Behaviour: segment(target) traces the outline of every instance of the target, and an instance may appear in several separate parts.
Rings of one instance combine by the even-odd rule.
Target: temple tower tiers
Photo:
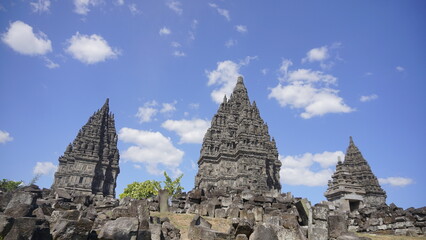
[[[346,211],[350,210],[352,211],[362,207],[373,207],[385,204],[386,200],[386,192],[381,187],[376,176],[373,173],[369,165],[362,155],[358,148],[354,144],[352,137],[350,137],[350,142],[346,152],[345,158],[342,163],[339,158],[336,168],[336,170],[328,184],[328,188],[324,195],[330,201],[340,204],[341,208]]]
[[[247,189],[260,192],[275,190],[280,192],[281,186],[279,179],[279,174],[281,163],[278,159],[278,153],[274,139],[270,137],[267,124],[262,120],[255,102],[250,103],[247,91],[242,77],[238,77],[237,83],[229,100],[225,96],[217,112],[212,119],[211,126],[207,131],[204,137],[199,159],[198,164],[199,168],[195,180],[195,188],[207,190],[214,189],[223,189],[229,191],[241,191]]]
[[[115,197],[116,178],[119,173],[119,152],[117,148],[117,136],[115,127],[114,116],[109,110],[109,99],[107,99],[103,107],[92,115],[87,122],[78,133],[72,144],[69,144],[63,156],[59,157],[59,165],[52,188],[61,188],[66,190],[72,194],[79,194],[86,195],[93,194],[111,197]]]

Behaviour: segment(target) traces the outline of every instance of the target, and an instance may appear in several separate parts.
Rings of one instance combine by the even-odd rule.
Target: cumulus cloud
[[[314,154],[310,153],[306,153],[302,155],[290,156],[285,157],[280,155],[279,157],[283,165],[282,166],[280,172],[280,179],[283,184],[294,185],[317,186],[325,186],[331,178],[333,171],[331,167],[335,166],[337,162],[339,157],[343,159],[344,155],[343,151],[330,152],[324,151],[326,152]]]
[[[161,28],[159,31],[159,33],[162,37],[163,35],[167,35],[171,34],[171,30],[169,28],[165,27]]]
[[[36,165],[33,170],[33,174],[36,175],[49,175],[55,173],[58,167],[51,162],[37,162]]]
[[[302,62],[308,62],[323,61],[327,59],[329,57],[328,50],[327,46],[321,46],[323,47],[315,48],[314,48],[308,51],[305,58],[302,59]]]
[[[224,95],[230,96],[237,81],[238,76],[240,76],[239,70],[243,66],[248,65],[250,61],[257,58],[257,56],[253,57],[248,56],[243,60],[238,63],[234,62],[230,60],[226,60],[221,62],[218,62],[216,70],[206,71],[206,74],[208,78],[208,86],[217,85],[220,87],[213,90],[211,94],[212,99],[217,103],[221,103],[223,99]]]
[[[201,119],[195,119],[191,120],[168,120],[163,123],[162,127],[170,131],[173,131],[180,136],[180,143],[202,143],[203,138],[206,132],[210,125],[209,121]]]
[[[246,33],[248,31],[246,26],[242,25],[236,25],[235,28],[238,32],[242,33]]]
[[[158,112],[158,111],[155,107],[159,104],[154,100],[149,102],[144,103],[144,106],[138,108],[138,111],[135,116],[139,119],[139,123],[150,122],[152,121],[155,116]]]
[[[21,21],[16,21],[11,23],[9,28],[5,34],[4,32],[1,36],[2,41],[10,47],[15,51],[21,54],[33,56],[36,55],[43,55],[47,53],[52,51],[51,41],[48,38],[43,32],[34,33],[33,28],[29,25]]]
[[[304,112],[299,115],[303,118],[308,119],[317,116],[321,116],[330,113],[348,113],[355,110],[345,104],[342,98],[337,95],[339,91],[330,87],[332,85],[336,85],[337,81],[337,78],[331,75],[318,71],[313,71],[310,69],[298,69],[294,71],[289,71],[288,69],[293,63],[289,60],[283,60],[280,69],[281,76],[279,78],[281,82],[275,87],[270,89],[271,91],[267,98],[275,98],[282,107],[289,106],[292,108],[297,108],[304,109]]]
[[[102,36],[94,34],[88,35],[81,34],[78,32],[67,40],[68,44],[66,51],[68,53],[74,58],[86,64],[94,64],[100,62],[106,61],[107,59],[116,58],[120,54],[119,51],[111,48],[108,43]]]
[[[405,68],[401,66],[397,66],[395,69],[399,72],[404,72],[405,70]]]
[[[361,102],[366,102],[376,100],[378,97],[378,95],[374,94],[370,94],[372,95],[365,96],[361,96],[360,99]]]
[[[30,2],[31,7],[33,12],[43,13],[44,12],[48,12],[51,4],[50,0],[39,0],[35,2]]]
[[[178,57],[183,57],[187,55],[182,51],[177,50],[173,52],[173,56]]]
[[[413,183],[413,180],[409,178],[399,177],[389,177],[387,178],[380,178],[378,179],[381,185],[382,184],[388,184],[392,186],[404,187],[405,186]]]
[[[176,111],[176,107],[175,106],[177,103],[177,101],[175,101],[171,103],[162,103],[162,107],[160,111],[162,113],[167,113],[171,112]]]
[[[99,0],[74,0],[74,8],[75,6],[74,12],[81,15],[88,15],[86,14],[90,11],[89,7],[91,6],[95,6],[99,4]]]
[[[119,139],[124,142],[134,144],[127,149],[122,154],[123,158],[137,164],[144,164],[147,170],[151,174],[158,175],[162,174],[165,169],[172,171],[174,176],[182,172],[178,168],[181,163],[184,155],[183,151],[175,147],[170,139],[159,132],[146,131],[129,128],[122,128],[119,132]]]
[[[230,15],[229,11],[225,9],[219,8],[217,4],[211,3],[209,3],[209,6],[217,10],[218,13],[224,17],[228,21],[230,21]]]
[[[0,143],[5,143],[13,140],[13,136],[12,138],[9,133],[5,131],[0,130]]]
[[[180,15],[184,12],[183,11],[181,4],[182,6],[181,2],[174,0],[170,0],[166,2],[166,5],[177,14]]]

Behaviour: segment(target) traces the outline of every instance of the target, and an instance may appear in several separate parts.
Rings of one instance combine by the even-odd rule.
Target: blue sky
[[[262,117],[268,124],[271,136],[275,137],[283,166],[281,173],[282,191],[310,199],[314,203],[324,200],[323,194],[338,157],[344,153],[351,135],[388,193],[388,203],[394,202],[401,207],[420,207],[426,204],[424,151],[426,134],[425,81],[426,3],[422,1],[260,1],[133,0],[42,0],[22,1],[0,0],[0,142],[1,178],[30,181],[35,174],[43,174],[37,183],[45,188],[51,185],[58,158],[93,112],[102,106],[106,98],[110,98],[110,109],[115,114],[121,157],[117,193],[121,193],[128,183],[150,179],[163,180],[161,172],[165,170],[172,174],[184,173],[182,183],[186,191],[192,190],[203,134],[223,97],[231,91],[238,75],[243,75],[250,99],[256,101]]]

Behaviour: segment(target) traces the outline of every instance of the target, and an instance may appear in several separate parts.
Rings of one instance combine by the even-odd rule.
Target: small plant
[[[119,195],[120,199],[128,196],[134,199],[143,199],[157,195],[159,190],[163,189],[167,190],[170,196],[175,196],[181,192],[183,188],[180,184],[181,179],[184,175],[182,174],[173,181],[164,170],[165,181],[161,181],[149,180],[142,182],[135,182],[128,184],[123,193]],[[164,183],[164,187],[161,186],[161,183]]]
[[[23,182],[24,181],[14,181],[6,179],[2,179],[0,182],[0,190],[5,192],[12,191],[18,188]]]

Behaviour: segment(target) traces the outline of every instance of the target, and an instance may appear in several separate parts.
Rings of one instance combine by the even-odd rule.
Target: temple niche
[[[64,189],[69,193],[73,195],[88,195],[92,194],[99,195],[106,197],[115,197],[115,191],[117,176],[120,172],[119,165],[119,152],[117,148],[117,136],[115,127],[114,116],[109,110],[109,99],[107,99],[103,107],[92,115],[87,122],[78,133],[72,144],[69,144],[63,156],[59,157],[59,165],[52,188],[57,189]]]
[[[350,142],[346,152],[345,158],[343,162],[339,159],[336,168],[336,170],[328,184],[328,188],[324,195],[328,199],[326,200],[336,203],[343,211],[354,211],[364,207],[377,207],[386,203],[386,192],[381,187],[376,176],[373,173],[368,163],[364,158],[359,150],[354,143],[352,137],[350,137]]]
[[[205,134],[198,162],[199,169],[195,179],[195,188],[204,190],[219,189],[232,192],[235,191],[251,190],[255,192],[275,191],[280,192],[281,186],[279,179],[279,174],[281,163],[278,159],[278,153],[274,139],[270,137],[267,124],[262,120],[255,102],[251,103],[242,77],[238,77],[237,83],[229,100],[225,96],[217,112],[212,119],[211,126]]]

